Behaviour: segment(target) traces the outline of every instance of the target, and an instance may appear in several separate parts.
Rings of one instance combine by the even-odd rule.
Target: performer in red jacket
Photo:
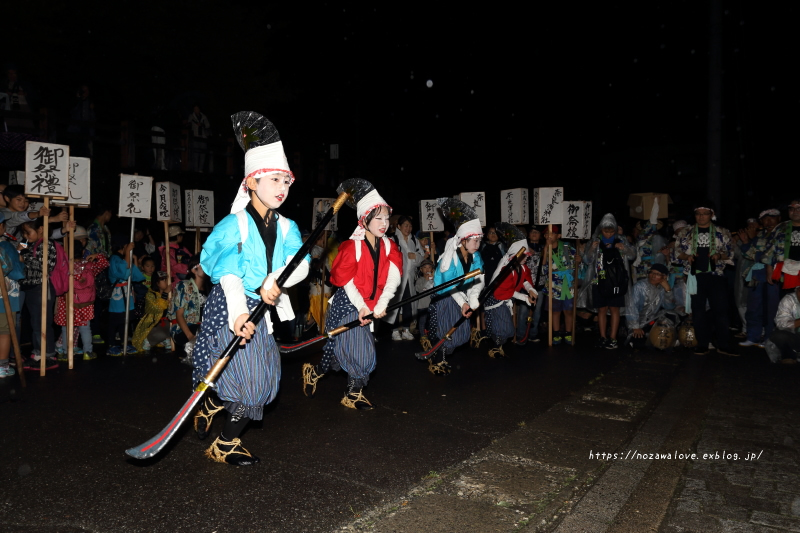
[[[505,356],[502,345],[516,333],[513,323],[513,310],[512,297],[524,301],[531,305],[536,301],[537,293],[533,287],[531,272],[524,262],[515,268],[487,298],[484,304],[488,336],[495,342],[496,347],[489,350],[489,356],[493,358],[497,355]],[[529,248],[525,235],[518,227],[502,222],[495,224],[496,231],[506,243],[508,251],[492,275],[492,281],[500,272],[514,257],[522,247]]]
[[[359,318],[363,327],[372,321],[363,318],[371,313],[377,320],[385,316],[387,307],[400,284],[403,258],[397,244],[384,235],[388,229],[391,208],[367,180],[353,179],[340,184],[339,193],[347,189],[356,189],[352,199],[347,204],[355,208],[358,216],[358,226],[349,239],[341,244],[330,273],[330,283],[338,288],[332,298],[326,321],[326,327],[328,331]],[[370,328],[357,327],[329,338],[325,346],[322,359],[318,365],[305,364],[303,368],[304,394],[311,397],[315,393],[317,381],[331,368],[336,372],[341,369],[348,373],[348,385],[341,403],[346,407],[363,410],[373,409],[373,405],[367,400],[362,391],[376,365],[374,339]]]

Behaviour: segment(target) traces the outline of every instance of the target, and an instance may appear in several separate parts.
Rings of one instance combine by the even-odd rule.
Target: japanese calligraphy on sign
[[[11,185],[16,184],[24,185],[25,181],[25,175],[24,171],[9,171],[9,179],[8,183]]]
[[[336,198],[314,198],[313,206],[314,206],[312,217],[312,230],[316,228],[316,227],[336,200]],[[328,231],[338,231],[338,213],[336,213],[328,224],[324,229]]]
[[[27,141],[25,160],[26,165],[25,194],[52,197],[67,197],[68,190],[69,154],[69,146]]]
[[[153,177],[121,174],[120,179],[120,189],[118,213],[119,217],[140,218],[149,219],[151,212],[152,184]]]
[[[90,178],[91,160],[87,158],[71,157],[69,162],[68,183],[68,199],[54,202],[57,205],[65,205],[86,206],[90,206]]]
[[[563,188],[559,187],[553,188],[535,188],[533,192],[533,212],[534,224],[558,224],[562,223],[564,216],[564,199]]]
[[[214,199],[212,191],[191,189],[185,191],[186,223],[186,228],[210,228],[214,226]]]
[[[592,230],[591,225],[591,202],[585,201],[566,201],[564,204],[564,218],[562,224],[562,237],[568,239],[590,239]]]
[[[520,189],[501,190],[501,221],[513,224],[529,224],[529,192],[527,188],[518,188]]]
[[[156,196],[156,218],[160,221],[167,221],[173,223],[183,223],[181,203],[181,197],[180,186],[171,182],[156,182],[155,192]]]
[[[461,193],[456,197],[468,205],[474,208],[478,216],[482,227],[487,225],[485,209],[486,200],[486,196],[484,192],[471,192],[467,193]]]
[[[420,200],[420,231],[427,232],[433,232],[444,231],[445,227],[438,202],[434,199],[430,200]]]

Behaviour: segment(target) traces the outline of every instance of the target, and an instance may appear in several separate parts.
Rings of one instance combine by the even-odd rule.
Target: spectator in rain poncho
[[[578,306],[598,310],[598,324],[600,331],[599,348],[615,349],[619,346],[616,339],[620,322],[620,308],[625,307],[625,296],[630,290],[630,274],[628,262],[636,257],[636,251],[623,235],[619,235],[617,222],[613,214],[607,213],[602,218],[593,235],[591,242],[586,244],[583,261],[587,266],[586,277],[579,293]],[[607,338],[606,326],[609,310],[611,315],[611,336]],[[622,286],[612,286],[616,279]],[[620,261],[615,266],[614,261]]]
[[[678,259],[676,253],[679,241],[682,239],[688,227],[688,223],[684,220],[677,220],[672,225],[674,233],[671,241],[667,246],[669,253],[669,264],[667,265],[669,272],[669,284],[673,291],[676,304],[675,313],[680,316],[686,316],[685,300],[686,290],[686,279],[682,262]]]
[[[675,306],[674,297],[668,283],[669,272],[665,265],[654,264],[651,268],[647,279],[640,280],[636,283],[626,297],[626,306],[625,311],[629,335],[626,342],[636,349],[645,347],[650,330],[658,319],[664,316],[667,310],[672,310]]]
[[[662,228],[662,223],[658,221],[659,207],[657,200],[656,200],[651,210],[649,221],[642,221],[637,223],[635,232],[636,244],[636,257],[633,264],[634,270],[634,282],[647,277],[652,264],[667,264],[667,260],[664,251],[666,244],[666,240],[657,232]]]

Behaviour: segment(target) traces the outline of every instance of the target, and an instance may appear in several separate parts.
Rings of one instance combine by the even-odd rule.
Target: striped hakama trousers
[[[370,374],[376,366],[376,353],[373,335],[368,326],[358,326],[333,337],[329,337],[323,350],[323,356],[318,367],[320,373],[326,373],[331,367],[334,371],[343,370],[349,375],[348,385],[355,389],[360,389],[367,385]],[[328,331],[352,321],[358,319],[358,311],[350,301],[344,289],[339,288],[335,294],[327,315],[325,328]]]
[[[240,346],[220,376],[216,384],[217,395],[223,401],[226,411],[255,420],[262,420],[264,406],[273,400],[277,394],[281,375],[280,353],[272,335],[268,333],[267,324],[263,320],[256,325],[255,335],[244,346]],[[200,381],[218,359],[234,336],[228,325],[228,314],[225,295],[221,285],[215,285],[208,298],[192,355],[194,363],[193,378],[194,383]],[[248,309],[252,311],[260,301],[246,296]]]
[[[503,344],[510,338],[514,337],[514,331],[513,320],[511,312],[506,301],[501,302],[495,299],[494,295],[489,295],[484,303],[487,332],[488,336],[499,346]],[[491,309],[487,308],[497,305],[498,306]]]
[[[433,298],[429,307],[429,319],[428,328],[432,337],[431,342],[434,344],[444,337],[448,332],[462,316],[461,309],[452,297],[448,295],[438,295]],[[453,334],[450,340],[446,340],[443,344],[440,350],[443,355],[447,355],[454,352],[456,348],[468,342],[470,337],[470,321],[465,319]]]

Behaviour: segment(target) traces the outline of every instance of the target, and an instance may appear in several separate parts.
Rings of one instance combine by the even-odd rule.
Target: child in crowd
[[[171,350],[171,344],[169,340],[169,331],[166,313],[170,304],[169,293],[171,287],[166,272],[158,272],[151,275],[152,282],[145,297],[144,314],[138,324],[133,336],[132,343],[137,352],[148,352],[152,346],[164,341],[167,348]]]
[[[174,341],[174,347],[184,362],[191,364],[191,357],[184,357],[182,351],[187,343],[194,340],[200,325],[202,308],[206,300],[206,295],[210,287],[210,283],[201,266],[199,256],[193,256],[189,262],[188,267],[188,273],[186,279],[178,282],[175,288],[167,316],[171,324],[170,333]]]
[[[90,325],[90,321],[94,318],[95,284],[95,275],[109,267],[109,263],[103,254],[92,254],[83,259],[84,248],[77,239],[74,243],[74,252],[73,281],[74,293],[73,314],[74,326],[78,331],[83,346],[82,350],[74,350],[76,354],[82,354],[85,361],[95,359],[96,355],[93,351],[92,333]],[[57,297],[57,307],[55,317],[55,324],[62,326],[62,337],[63,345],[66,346],[68,337],[66,300],[67,294]],[[67,361],[67,351],[65,347],[57,348],[58,360]]]
[[[26,222],[40,219],[45,216],[50,216],[51,209],[42,207],[37,211],[29,211],[29,201],[24,192],[24,188],[22,185],[14,184],[6,187],[2,192],[7,207],[0,208],[0,212],[3,213],[6,224],[6,233],[17,240],[21,240],[23,236],[21,225]],[[49,220],[50,223],[68,221],[68,215],[66,211],[63,211],[57,215],[52,216]],[[60,227],[53,231],[55,238],[59,238],[64,235],[60,232]]]
[[[427,350],[431,348],[431,343],[427,336],[428,308],[432,298],[428,296],[418,300],[418,312],[417,316],[419,333],[420,331],[420,342],[423,348]],[[415,283],[416,292],[418,294],[434,287],[434,263],[429,259],[424,259],[419,268],[419,274]]]
[[[9,306],[11,310],[11,316],[15,317],[20,309],[19,296],[20,292],[17,280],[24,278],[24,268],[19,259],[19,254],[12,244],[4,239],[0,239],[0,264],[3,272],[4,278],[0,283],[5,283],[8,288]],[[10,321],[6,312],[5,303],[0,292],[0,379],[14,375],[16,371],[9,366],[9,356],[11,349]],[[5,232],[4,215],[0,211],[0,236]]]
[[[21,227],[22,233],[27,245],[19,244],[20,257],[26,268],[26,276],[21,282],[21,287],[24,292],[24,306],[28,309],[32,334],[32,355],[25,364],[25,370],[39,371],[42,352],[47,358],[47,369],[59,368],[55,350],[53,327],[46,327],[45,347],[41,347],[42,309],[42,287],[43,231],[43,217],[22,223]],[[48,276],[45,314],[45,324],[50,325],[53,320],[54,298],[54,290]],[[55,268],[56,260],[56,249],[53,241],[48,239],[48,261],[46,266],[49,277]]]
[[[151,288],[151,279],[156,268],[154,260],[150,257],[146,255],[140,257],[139,262],[140,268],[145,280],[133,284],[133,289],[136,302],[134,316],[137,320],[142,318],[145,313],[146,297]]]
[[[193,254],[182,244],[184,236],[184,229],[179,225],[171,225],[168,230],[169,240],[169,252],[170,272],[172,276],[173,285],[187,278],[188,266]],[[159,249],[162,270],[166,271],[167,267],[166,250],[165,246],[161,246]]]
[[[575,285],[574,273],[576,261],[581,260],[573,246],[561,240],[561,230],[560,225],[552,225],[552,231],[545,230],[546,247],[552,250],[552,260],[547,262],[547,249],[543,256],[542,276],[544,280],[544,284],[541,297],[545,299],[544,304],[544,310],[548,310],[550,305],[549,278],[552,262],[552,319],[553,345],[557,345],[563,342],[572,345],[573,319],[572,314]],[[563,311],[565,320],[566,330],[562,332],[561,327],[561,315]]]
[[[119,356],[123,354],[122,343],[128,343],[124,337],[125,323],[125,303],[127,299],[128,285],[128,277],[133,283],[143,281],[144,277],[137,265],[138,259],[134,256],[131,260],[131,252],[134,246],[134,242],[128,242],[125,235],[113,235],[112,240],[112,246],[113,254],[111,258],[108,276],[114,285],[114,289],[109,303],[108,324],[108,342],[110,346],[106,353],[111,356]],[[129,310],[133,310],[135,306],[135,299],[131,296]],[[128,344],[126,352],[135,353],[135,349],[132,345]],[[120,341],[116,340],[118,335]]]

